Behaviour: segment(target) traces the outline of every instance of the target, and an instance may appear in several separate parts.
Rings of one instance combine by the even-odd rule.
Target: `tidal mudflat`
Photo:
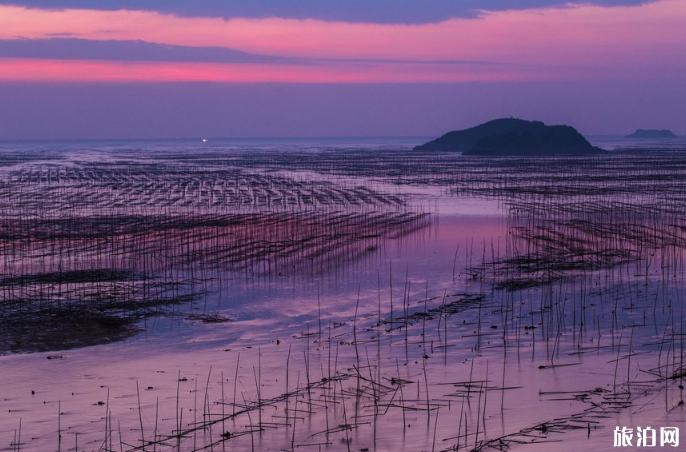
[[[0,372],[0,451],[268,451],[371,451],[604,450],[613,447],[615,427],[686,427],[683,405],[684,353],[683,306],[686,240],[686,156],[677,149],[645,149],[588,156],[544,158],[462,156],[456,153],[411,151],[415,142],[115,143],[5,143],[0,156]]]

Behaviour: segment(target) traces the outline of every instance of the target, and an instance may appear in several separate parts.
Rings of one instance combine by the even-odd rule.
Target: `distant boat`
[[[206,142],[209,140],[207,138],[203,138],[202,141],[202,142]]]

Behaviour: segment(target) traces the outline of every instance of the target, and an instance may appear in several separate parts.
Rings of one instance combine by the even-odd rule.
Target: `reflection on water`
[[[189,155],[185,145],[109,144],[81,149],[67,146],[26,150],[24,159],[6,156],[2,184],[3,234],[2,321],[16,330],[0,359],[4,383],[0,395],[1,450],[158,450],[479,450],[554,441],[556,450],[611,448],[613,426],[677,426],[682,423],[683,345],[681,296],[684,287],[683,230],[686,206],[678,195],[685,161],[672,155],[613,155],[590,159],[498,159],[487,162],[439,152],[431,161],[396,145],[392,150],[339,142],[327,148],[312,145],[208,147]],[[109,316],[128,319],[141,332],[124,340],[65,350],[50,329],[58,315],[82,316],[93,309]],[[17,341],[39,342],[54,346],[49,352],[21,354]]]

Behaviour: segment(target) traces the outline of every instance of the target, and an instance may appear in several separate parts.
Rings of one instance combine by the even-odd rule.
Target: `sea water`
[[[159,217],[189,220],[188,229],[162,236],[196,248],[173,250],[175,242],[142,254],[109,257],[115,246],[105,233],[96,246],[76,233],[12,248],[13,239],[4,238],[3,311],[14,314],[24,286],[11,285],[17,275],[46,275],[103,264],[150,273],[146,285],[173,285],[176,300],[136,313],[136,329],[124,339],[90,345],[86,336],[71,349],[54,342],[46,352],[7,346],[0,360],[3,382],[0,391],[0,450],[142,450],[363,450],[394,451],[474,449],[493,441],[527,451],[554,440],[556,450],[612,448],[614,427],[680,427],[684,420],[681,398],[683,347],[680,294],[683,287],[681,229],[663,218],[678,220],[682,205],[670,195],[673,184],[642,199],[610,170],[644,162],[642,153],[571,159],[574,170],[565,175],[554,158],[544,165],[521,158],[484,161],[449,152],[418,156],[411,149],[418,139],[210,140],[3,143],[0,155],[5,224],[76,224],[85,218]],[[250,226],[265,241],[248,244],[239,254],[223,243],[238,227],[206,226],[193,238],[197,222],[229,216],[282,219],[298,248],[283,247],[278,222],[266,228]],[[39,286],[41,296],[65,291],[83,302],[94,299],[81,282]],[[117,237],[132,247],[143,241],[164,244],[160,230],[129,231]],[[613,236],[605,222],[627,214],[635,228]],[[386,228],[369,219],[382,214],[388,222],[402,215],[416,215],[411,222]],[[299,224],[320,221],[314,230],[325,238],[314,246]],[[664,180],[660,166],[639,169],[641,180]],[[658,163],[677,161],[674,179],[681,178],[681,157],[660,153]],[[236,256],[258,255],[259,264],[244,266]],[[599,166],[610,172],[584,186],[583,177],[597,177]],[[264,244],[281,246],[278,252],[265,251]],[[593,194],[593,184],[612,189]],[[336,232],[325,247],[327,230]],[[604,258],[583,255],[591,249]],[[240,229],[244,242],[252,235]],[[344,217],[345,228],[334,227]]]

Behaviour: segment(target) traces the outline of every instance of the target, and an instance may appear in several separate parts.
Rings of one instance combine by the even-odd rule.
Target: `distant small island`
[[[633,133],[624,137],[627,138],[650,139],[676,138],[678,137],[672,131],[668,130],[646,129],[638,129]]]
[[[592,145],[577,131],[572,127],[564,125],[548,126],[539,121],[530,121],[513,118],[504,118],[490,121],[472,128],[449,132],[438,138],[422,145],[416,146],[413,150],[429,150],[462,151],[463,155],[547,155],[574,154],[597,154],[605,151]]]

